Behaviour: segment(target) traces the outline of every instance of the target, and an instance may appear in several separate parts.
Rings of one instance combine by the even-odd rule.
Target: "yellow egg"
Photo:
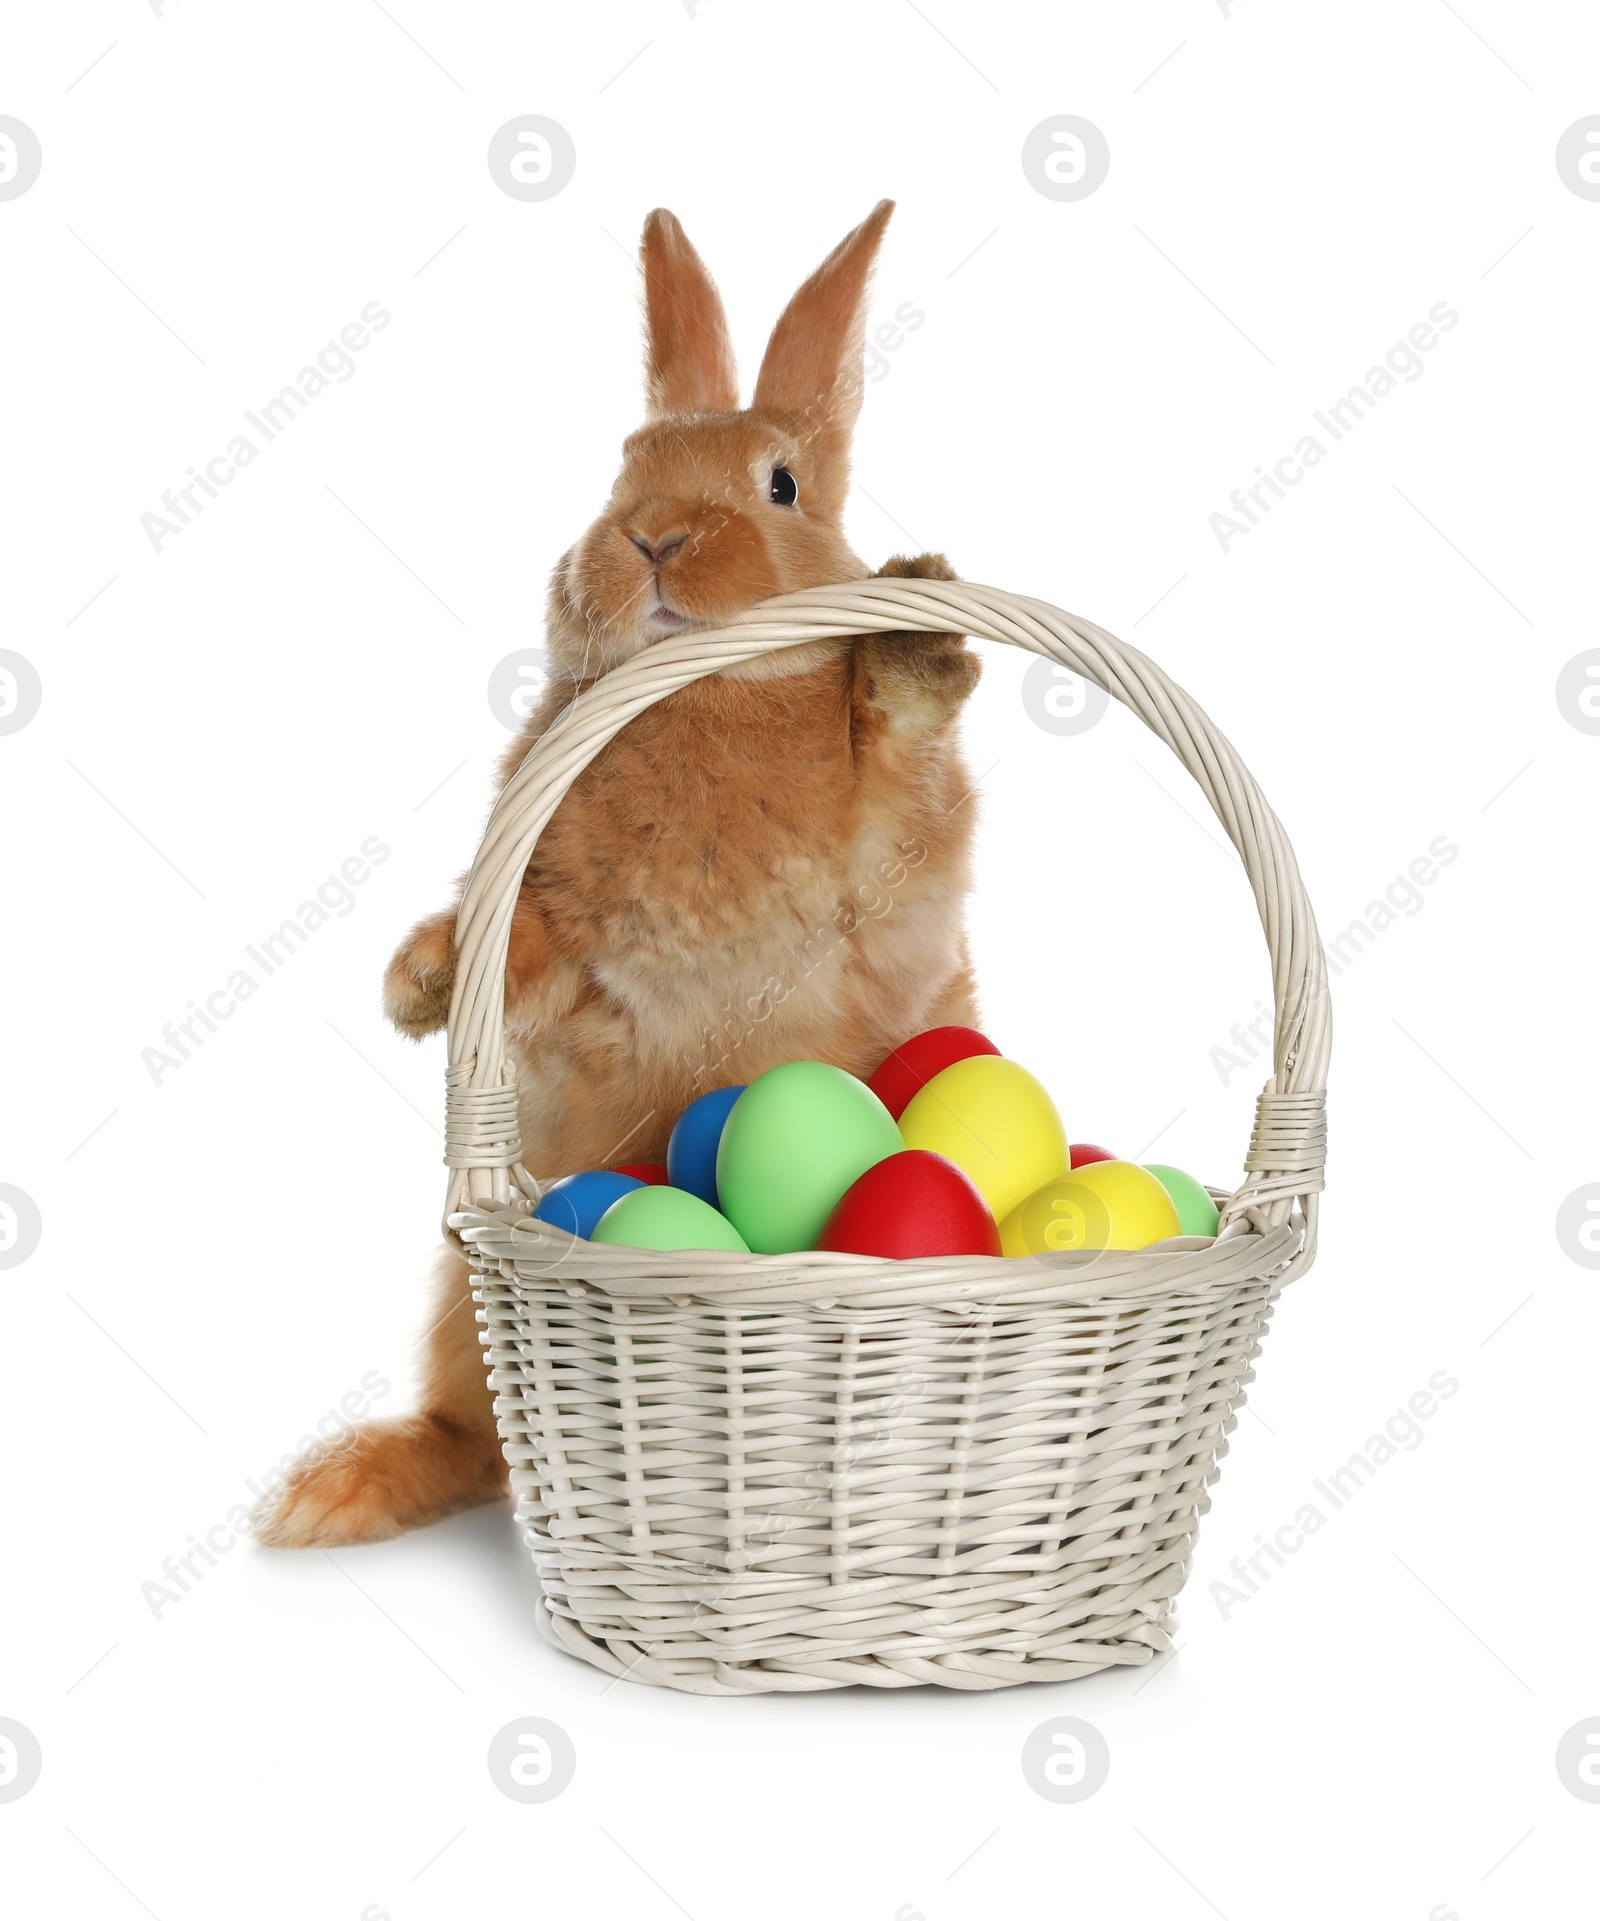
[[[945,1156],[970,1175],[998,1222],[1035,1190],[1070,1171],[1070,1155],[1065,1129],[1047,1092],[1037,1079],[1014,1061],[993,1055],[979,1055],[957,1061],[930,1079],[905,1107],[898,1124],[907,1148],[927,1150]]]
[[[1080,1167],[1067,1178],[1054,1180],[1027,1197],[1001,1223],[1002,1253],[1010,1258],[1080,1250],[1137,1250],[1180,1233],[1180,1223],[1175,1205],[1161,1182],[1144,1168],[1131,1162],[1105,1161]]]

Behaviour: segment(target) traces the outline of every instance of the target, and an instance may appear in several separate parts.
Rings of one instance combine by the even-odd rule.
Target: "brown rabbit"
[[[543,834],[521,885],[507,965],[506,1018],[518,1075],[524,1163],[542,1180],[589,1167],[662,1160],[674,1118],[695,1095],[801,1057],[868,1074],[896,1042],[927,1027],[977,1018],[963,923],[974,809],[953,723],[980,670],[957,637],[899,634],[790,649],[695,683],[643,712],[580,776]],[[721,297],[672,213],[650,214],[642,239],[647,335],[648,421],[628,442],[608,506],[555,569],[548,602],[549,644],[561,671],[502,762],[503,782],[578,689],[665,635],[729,617],[774,594],[867,576],[841,531],[851,432],[860,406],[867,282],[893,203],[883,201],[796,292],[770,339],[749,409],[742,411]],[[261,1538],[276,1545],[331,1545],[384,1538],[503,1493],[507,1485],[464,1261],[448,1247],[439,1256],[419,1413],[365,1424],[333,1448],[303,1457],[258,1519]],[[386,975],[386,1010],[403,1033],[419,1038],[445,1025],[453,978],[453,908],[420,922],[395,955]],[[883,573],[952,579],[942,557],[890,561]]]

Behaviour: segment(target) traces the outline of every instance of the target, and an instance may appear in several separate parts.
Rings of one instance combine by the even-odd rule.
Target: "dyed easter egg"
[[[723,1215],[696,1196],[669,1186],[641,1186],[615,1202],[596,1225],[591,1238],[597,1244],[634,1247],[659,1251],[712,1250],[749,1253],[745,1240]]]
[[[646,1185],[658,1185],[663,1186],[669,1184],[669,1174],[666,1166],[659,1164],[623,1164],[615,1171],[633,1178]]]
[[[534,1218],[562,1228],[581,1238],[590,1238],[603,1214],[624,1195],[639,1188],[643,1183],[622,1170],[593,1170],[578,1173],[552,1183],[544,1192],[533,1211]]]
[[[1048,1094],[1039,1081],[1016,1062],[994,1055],[975,1055],[952,1064],[933,1077],[911,1100],[900,1117],[899,1130],[906,1147],[929,1150],[956,1162],[977,1185],[997,1222],[1048,1181],[1064,1177],[1071,1170],[1065,1129]]]
[[[811,1060],[779,1064],[754,1079],[737,1099],[723,1127],[716,1163],[716,1185],[723,1211],[756,1253],[776,1254],[811,1249],[838,1200],[863,1172],[905,1146],[885,1106],[863,1082],[834,1066]]]
[[[1071,1147],[1071,1165],[1073,1169],[1098,1162],[1107,1161],[1119,1158],[1108,1150],[1092,1143],[1074,1142]]]
[[[1174,1203],[1179,1219],[1179,1233],[1214,1238],[1218,1232],[1219,1214],[1217,1206],[1200,1182],[1180,1169],[1164,1164],[1146,1164],[1146,1170],[1160,1182]]]
[[[667,1152],[667,1173],[672,1186],[694,1194],[714,1207],[719,1204],[716,1182],[716,1153],[728,1115],[743,1090],[742,1086],[716,1089],[699,1097],[684,1110],[671,1132]]]
[[[928,1030],[898,1045],[877,1068],[867,1083],[897,1121],[910,1101],[930,1079],[959,1060],[980,1055],[998,1056],[1000,1051],[984,1035],[968,1027],[952,1025]]]
[[[1137,1164],[1113,1160],[1090,1164],[1067,1177],[1052,1181],[1024,1199],[1001,1223],[1002,1251],[1009,1257],[1087,1250],[1136,1250],[1180,1233],[1177,1211],[1161,1182]]]
[[[816,1245],[825,1251],[898,1259],[951,1255],[1000,1255],[1000,1231],[973,1180],[950,1160],[923,1150],[902,1150],[875,1164],[859,1177],[835,1206]]]

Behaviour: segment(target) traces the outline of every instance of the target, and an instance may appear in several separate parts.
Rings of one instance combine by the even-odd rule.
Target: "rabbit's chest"
[[[900,1034],[970,1013],[959,905],[965,867],[956,841],[932,819],[949,805],[929,774],[930,756],[887,753],[872,716],[853,707],[850,661],[837,671],[666,701],[638,716],[575,782],[541,836],[526,881],[572,1001],[561,1025],[521,1050],[526,1134],[552,1168],[602,1163],[629,1121],[642,1155],[665,1147],[661,1123],[707,1085],[733,1084],[785,1059],[825,1059],[865,1072]]]
[[[851,736],[848,688],[841,672],[764,686],[711,689],[697,701],[676,697],[640,717],[581,777],[547,830],[530,876],[561,947],[585,959],[598,982],[634,992],[666,971],[715,967],[722,959],[742,969],[789,947],[851,892],[859,850],[861,810]]]

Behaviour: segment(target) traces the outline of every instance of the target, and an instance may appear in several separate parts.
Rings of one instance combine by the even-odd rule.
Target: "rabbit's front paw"
[[[858,644],[858,667],[864,677],[866,701],[885,715],[898,733],[916,736],[935,732],[952,719],[976,686],[982,668],[959,635],[923,632],[893,632],[871,636]],[[878,570],[878,577],[951,581],[959,579],[944,554],[926,553],[913,556],[895,555]]]
[[[916,736],[935,732],[954,717],[976,686],[982,668],[959,635],[923,632],[895,632],[870,636],[858,644],[858,667],[864,676],[866,701],[886,716],[896,732]],[[879,569],[877,577],[953,581],[959,578],[943,554],[926,553],[913,556],[894,556]]]
[[[384,977],[384,1002],[386,1015],[402,1034],[418,1039],[442,1029],[446,1025],[453,989],[455,966],[454,932],[456,915],[453,910],[431,916],[418,923],[392,957]]]
[[[894,555],[878,571],[878,578],[910,578],[940,581],[954,581],[959,578],[944,555],[935,553],[925,553],[915,556]]]
[[[927,633],[894,633],[875,636],[860,642],[861,662],[867,677],[869,702],[887,715],[893,726],[903,734],[920,735],[934,732],[951,721],[977,685],[982,665],[959,636]]]

